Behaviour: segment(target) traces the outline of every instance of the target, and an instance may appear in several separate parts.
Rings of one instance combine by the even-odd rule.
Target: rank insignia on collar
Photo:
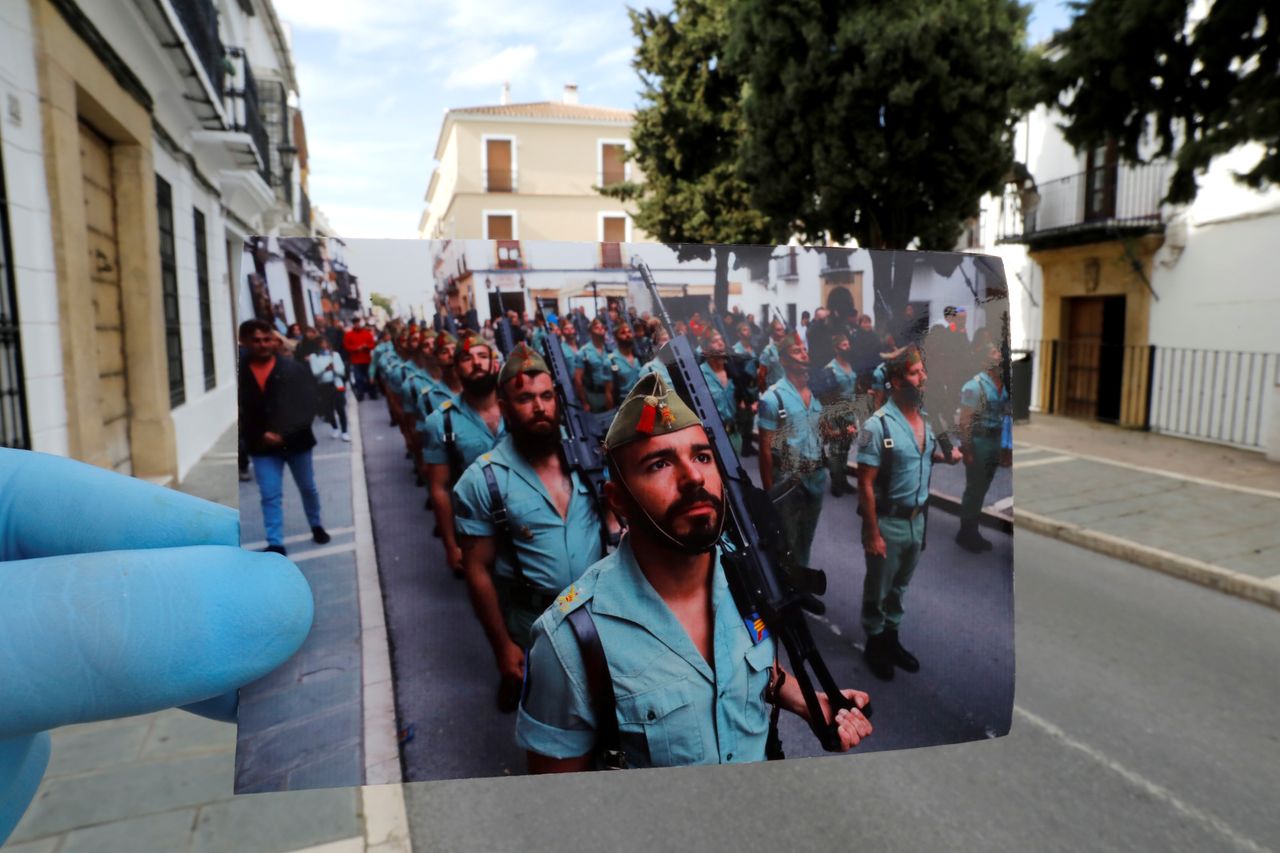
[[[556,599],[556,603],[559,609],[562,613],[567,613],[573,603],[578,597],[578,593],[575,585],[572,585]]]

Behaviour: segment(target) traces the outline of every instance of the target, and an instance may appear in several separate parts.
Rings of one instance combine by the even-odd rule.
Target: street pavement
[[[297,653],[276,670],[240,691],[236,789],[245,793],[360,784],[364,777],[361,623],[358,600],[351,474],[351,445],[331,437],[329,427],[317,422],[314,430],[320,442],[312,453],[314,474],[321,499],[322,520],[332,539],[327,545],[314,544],[295,482],[286,470],[284,494],[285,546],[311,586],[315,607],[312,631]],[[246,549],[259,550],[267,546],[256,482],[239,483],[242,543]]]
[[[1256,851],[1280,848],[1280,816],[1273,798],[1280,786],[1280,740],[1274,726],[1280,691],[1274,664],[1280,654],[1280,613],[1034,534],[1017,531],[1017,694],[1010,736],[987,742],[727,768],[702,768],[405,786],[416,850],[637,850],[861,849],[866,850]],[[889,723],[878,709],[875,739]]]

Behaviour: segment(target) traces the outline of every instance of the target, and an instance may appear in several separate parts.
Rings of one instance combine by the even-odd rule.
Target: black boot
[[[893,665],[909,673],[919,672],[920,666],[918,659],[905,649],[900,643],[897,629],[886,629],[882,636],[884,640],[886,656],[890,659]]]
[[[311,528],[313,536],[313,542],[320,544],[326,544],[331,541],[331,536],[320,526],[315,526]]]
[[[894,668],[893,663],[887,653],[884,634],[867,636],[863,656],[873,676],[883,681],[891,681],[894,677]]]
[[[284,545],[269,544],[263,551],[264,552],[276,553],[282,555],[287,555],[287,551]]]
[[[964,549],[972,553],[982,553],[990,547],[990,543],[978,534],[977,530],[975,525],[962,525],[955,539],[956,543]]]

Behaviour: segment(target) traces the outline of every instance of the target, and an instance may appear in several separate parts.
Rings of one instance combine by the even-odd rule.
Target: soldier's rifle
[[[512,351],[515,347],[515,340],[513,328],[508,317],[504,315],[498,321],[495,331],[495,341],[504,359],[509,358]]]
[[[825,606],[810,593],[819,594],[826,588],[824,573],[805,568],[784,569],[791,561],[778,514],[767,493],[752,483],[730,441],[691,346],[684,337],[673,337],[657,355],[668,369],[677,393],[688,403],[701,420],[715,454],[724,489],[725,526],[721,541],[721,561],[735,602],[749,630],[756,636],[755,622],[759,618],[787,652],[793,676],[801,689],[812,730],[827,751],[839,751],[841,741],[835,722],[826,724],[814,680],[826,694],[834,716],[837,711],[856,707],[841,692],[815,644],[804,611],[822,613]],[[670,320],[648,267],[641,260],[632,261],[650,292],[662,321],[670,326]],[[771,732],[771,757],[781,757],[781,746]],[[810,592],[799,590],[795,577],[800,576]],[[870,715],[869,704],[861,713]]]
[[[577,397],[571,372],[566,361],[559,336],[547,333],[542,340],[544,355],[556,392],[563,435],[562,445],[566,463],[571,469],[577,471],[587,485],[602,518],[604,517],[603,486],[608,477],[602,448],[604,436],[615,414],[614,410],[596,413],[587,411]],[[602,539],[607,543],[609,539],[608,533],[602,533]]]

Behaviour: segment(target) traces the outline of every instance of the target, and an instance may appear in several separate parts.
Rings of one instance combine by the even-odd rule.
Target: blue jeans
[[[371,382],[369,376],[369,364],[351,364],[354,389],[358,401],[363,399],[365,396],[376,397],[376,392],[374,386]]]
[[[277,455],[255,455],[251,456],[259,490],[267,542],[273,545],[283,545],[283,470],[287,463],[301,495],[308,523],[313,527],[321,527],[320,500],[314,479],[311,449],[301,452]]]

